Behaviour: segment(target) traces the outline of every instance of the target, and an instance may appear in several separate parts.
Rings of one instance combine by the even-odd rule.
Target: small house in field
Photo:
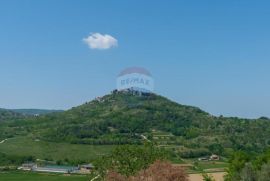
[[[221,160],[219,159],[221,158],[217,155],[214,154],[210,156],[210,160],[215,161]]]

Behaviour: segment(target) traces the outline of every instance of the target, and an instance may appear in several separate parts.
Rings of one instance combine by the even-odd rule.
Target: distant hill
[[[9,110],[3,109],[0,108],[0,122],[3,121],[8,121],[22,119],[26,118],[23,114],[17,113]]]
[[[31,117],[31,116],[42,115],[58,112],[64,112],[61,110],[54,110],[36,109],[6,109],[0,108],[0,121],[12,121],[20,119],[25,119]]]
[[[55,110],[39,109],[11,109],[11,111],[22,114],[27,115],[42,115],[52,113],[59,112],[63,112],[63,110]]]
[[[106,145],[125,144],[141,144],[144,140],[155,142],[161,146],[172,148],[177,153],[184,157],[196,157],[213,153],[220,154],[224,154],[232,150],[243,150],[251,152],[260,152],[267,148],[270,144],[270,121],[264,118],[258,119],[249,119],[218,117],[213,116],[196,107],[181,105],[166,98],[152,93],[144,93],[133,91],[113,91],[112,93],[95,99],[82,105],[63,112],[57,112],[37,117],[28,118],[19,124],[14,122],[7,127],[10,130],[16,130],[16,135],[24,134],[23,135],[29,134],[34,139],[38,139],[51,142],[66,142],[78,144]],[[7,133],[12,136],[12,131]]]

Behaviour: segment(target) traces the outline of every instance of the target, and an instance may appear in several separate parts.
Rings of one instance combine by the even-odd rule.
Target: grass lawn
[[[1,173],[0,171],[0,180],[3,181],[88,181],[87,176],[81,175],[63,175],[53,174],[39,173],[21,172],[9,172]]]
[[[9,139],[4,143],[0,145],[0,152],[10,155],[29,156],[33,156],[38,159],[44,159],[63,160],[67,158],[70,160],[81,160],[90,161],[101,155],[108,154],[112,150],[114,146],[108,145],[84,145],[64,143],[57,143],[41,141],[35,141],[30,138],[26,137],[17,137]]]

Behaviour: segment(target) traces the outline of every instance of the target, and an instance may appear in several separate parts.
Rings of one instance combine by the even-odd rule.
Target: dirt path
[[[9,139],[5,139],[1,141],[0,140],[0,144],[2,144]]]
[[[221,172],[217,173],[213,173],[209,174],[212,175],[215,180],[218,181],[224,181],[223,177],[225,174],[225,172]],[[201,174],[190,174],[189,176],[189,180],[192,181],[203,181],[203,176],[202,178]]]

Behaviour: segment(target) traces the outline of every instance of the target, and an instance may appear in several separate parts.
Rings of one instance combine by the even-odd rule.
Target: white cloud
[[[99,33],[92,33],[92,34],[87,37],[88,38],[83,38],[83,40],[87,45],[88,43],[89,48],[94,49],[108,49],[114,47],[116,47],[118,44],[118,40],[111,36],[112,35],[105,34],[103,35]]]

